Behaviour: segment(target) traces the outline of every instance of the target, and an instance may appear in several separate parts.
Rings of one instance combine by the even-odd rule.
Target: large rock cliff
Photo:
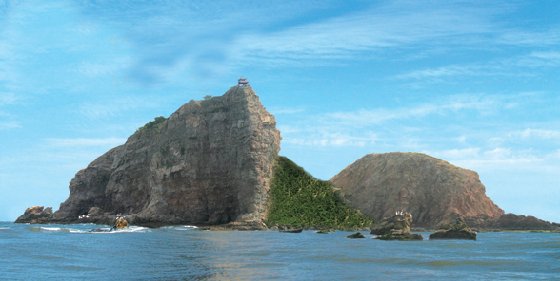
[[[70,183],[70,196],[53,216],[54,222],[79,222],[78,216],[99,222],[116,214],[125,214],[133,224],[173,224],[178,223],[201,224],[220,224],[236,221],[261,221],[266,218],[268,194],[274,164],[278,154],[280,142],[280,132],[276,129],[274,117],[267,112],[250,86],[233,86],[223,96],[208,98],[202,101],[192,101],[182,106],[167,119],[160,117],[141,128],[128,139],[125,144],[112,149],[94,161],[86,168],[78,172]]]
[[[354,207],[377,221],[395,214],[396,211],[403,210],[410,212],[414,217],[414,226],[435,227],[439,224],[447,221],[458,215],[465,217],[480,217],[497,218],[505,213],[486,196],[484,186],[475,172],[454,166],[447,162],[420,153],[388,153],[386,154],[370,154],[356,161],[331,179],[335,186],[340,187],[344,198]]]

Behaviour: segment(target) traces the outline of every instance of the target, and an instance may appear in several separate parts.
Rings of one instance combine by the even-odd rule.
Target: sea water
[[[270,231],[205,231],[189,226],[178,226],[153,229],[137,227],[111,232],[88,232],[93,229],[107,227],[89,224],[73,225],[37,225],[0,223],[0,280],[249,280],[476,280],[560,280],[560,233],[479,233],[477,241],[446,240],[432,241],[382,241],[373,239],[369,236],[365,239],[348,239],[349,232],[340,231],[328,234],[317,234],[313,231],[305,231],[299,234]],[[420,233],[427,239],[429,233]]]

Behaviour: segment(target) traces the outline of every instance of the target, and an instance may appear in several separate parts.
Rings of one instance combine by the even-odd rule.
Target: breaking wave
[[[130,226],[126,228],[111,230],[111,228],[100,228],[88,231],[85,233],[104,234],[108,234],[127,233],[141,233],[148,232],[152,231],[150,229],[146,227],[134,226]]]
[[[111,228],[107,227],[91,229],[82,229],[66,227],[47,227],[43,226],[39,227],[34,226],[29,228],[32,232],[57,233],[70,233],[93,234],[108,234],[125,233],[148,232],[151,230],[146,227],[135,226],[131,226],[123,229],[111,230]]]
[[[196,229],[198,229],[198,227],[197,226],[189,225],[185,225],[183,226],[170,226],[162,227],[162,229],[170,230],[185,231]]]

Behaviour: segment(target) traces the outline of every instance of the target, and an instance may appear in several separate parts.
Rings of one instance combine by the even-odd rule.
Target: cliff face
[[[377,221],[395,214],[399,210],[404,210],[412,213],[415,226],[434,227],[440,223],[449,220],[456,215],[467,217],[480,217],[497,218],[505,213],[486,196],[484,186],[475,172],[454,166],[447,162],[420,153],[388,153],[386,154],[370,154],[356,161],[330,180],[341,189],[343,195],[350,205]]]
[[[79,215],[85,215],[93,211],[97,214],[112,215],[120,213],[128,215],[133,223],[170,223],[219,224],[234,221],[261,221],[266,217],[268,194],[273,166],[279,150],[280,134],[276,128],[274,117],[266,111],[250,87],[234,86],[222,96],[199,101],[192,101],[182,106],[166,120],[161,118],[147,124],[130,137],[125,144],[111,150],[91,163],[86,169],[79,171],[70,183],[70,196],[53,216],[53,221],[76,222]]]

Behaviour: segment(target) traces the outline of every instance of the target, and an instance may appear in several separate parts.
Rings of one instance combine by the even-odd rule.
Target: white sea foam
[[[63,228],[57,227],[40,227],[39,229],[46,232],[59,232],[63,231]]]
[[[74,233],[83,233],[87,231],[72,228],[54,227],[39,227],[39,229],[33,228],[31,229],[34,230],[38,230],[42,232],[55,232]]]
[[[133,226],[129,226],[129,227],[121,229],[114,230],[113,232],[148,232],[151,230],[147,227]]]
[[[173,229],[183,231],[195,229],[199,228],[197,226],[187,225],[183,226],[177,226],[173,227]]]
[[[100,228],[96,230],[98,231],[92,231],[80,232],[83,233],[104,234],[108,234],[129,233],[139,233],[148,232],[151,230],[150,229],[146,227],[134,226],[129,226],[129,227],[121,229],[112,230],[109,228]]]

